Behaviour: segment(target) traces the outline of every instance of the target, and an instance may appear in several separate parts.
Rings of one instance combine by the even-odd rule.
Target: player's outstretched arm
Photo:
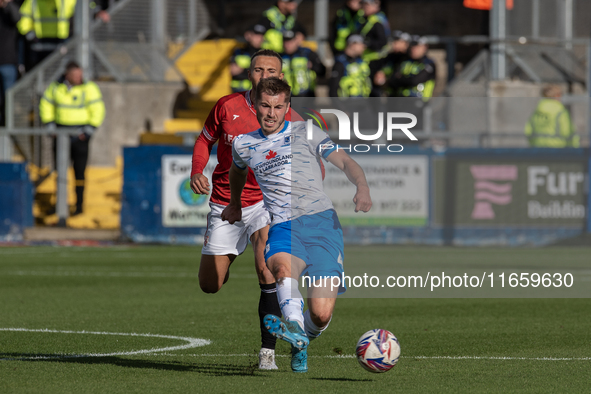
[[[229,182],[231,194],[229,205],[224,209],[221,215],[222,220],[227,221],[231,224],[241,220],[242,211],[241,204],[241,195],[246,182],[248,172],[247,168],[241,169],[233,162],[229,172]]]
[[[328,161],[344,172],[350,181],[357,187],[357,191],[352,201],[356,204],[355,208],[355,212],[367,212],[371,209],[372,203],[366,178],[362,168],[351,157],[341,150],[334,150],[327,158]]]

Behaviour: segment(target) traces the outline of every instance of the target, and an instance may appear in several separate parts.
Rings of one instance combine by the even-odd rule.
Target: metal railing
[[[201,0],[120,0],[110,11],[111,21],[106,24],[97,20],[81,27],[82,22],[89,19],[83,14],[89,12],[88,0],[79,0],[74,22],[77,36],[69,40],[22,78],[6,93],[6,128],[11,129],[37,128],[41,126],[38,110],[39,100],[47,86],[62,74],[66,63],[70,60],[78,60],[85,70],[87,79],[95,78],[120,82],[180,82],[183,78],[174,65],[174,61],[195,42],[201,40],[209,33],[207,9]],[[52,165],[46,138],[37,138],[32,141],[19,134],[15,136],[15,141],[26,160],[34,162],[38,165]],[[0,160],[9,160],[12,155],[12,142],[5,136],[0,139]]]

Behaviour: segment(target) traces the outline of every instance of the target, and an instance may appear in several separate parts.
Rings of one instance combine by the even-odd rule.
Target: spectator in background
[[[364,37],[367,48],[362,57],[368,62],[385,56],[388,50],[387,46],[390,33],[390,27],[386,15],[380,10],[381,6],[380,0],[362,0],[362,7],[364,14],[365,22],[361,28],[360,35]]]
[[[90,3],[91,10],[94,12],[94,18],[99,19],[104,23],[110,23],[111,17],[109,12],[109,8],[118,0],[95,0]]]
[[[379,97],[385,96],[390,97],[394,96],[393,90],[386,83],[393,75],[400,65],[408,56],[408,51],[411,39],[411,36],[407,33],[397,30],[392,33],[392,41],[390,47],[390,51],[386,57],[370,62],[370,67],[373,83],[372,96]]]
[[[427,100],[433,96],[435,84],[436,70],[434,61],[427,57],[428,46],[425,37],[413,36],[410,46],[408,59],[402,62],[395,73],[387,82],[389,88],[393,90],[395,97],[419,97]]]
[[[26,39],[27,44],[26,46],[25,67],[27,71],[31,69],[56,49],[62,43],[70,36],[70,20],[74,14],[76,4],[76,0],[25,0],[20,9],[21,18],[17,26],[20,32]]]
[[[360,32],[362,26],[365,22],[363,10],[361,8],[361,0],[347,0],[344,6],[338,10],[332,25],[330,41],[332,51],[335,57],[342,53],[346,46],[346,40],[349,35]]]
[[[5,124],[5,92],[15,84],[17,77],[17,66],[18,60],[17,51],[18,33],[17,24],[20,18],[19,7],[13,0],[0,0],[0,127]]]
[[[59,127],[77,128],[79,135],[70,137],[70,152],[73,163],[76,182],[76,208],[74,215],[83,213],[83,204],[85,173],[88,157],[90,139],[94,132],[103,122],[105,115],[105,108],[100,90],[93,81],[84,81],[82,70],[76,62],[71,61],[66,66],[65,74],[57,81],[52,82],[45,92],[40,102],[40,116],[42,121],[50,130]]]
[[[264,26],[259,24],[256,24],[248,29],[244,34],[246,45],[235,49],[230,59],[230,72],[232,76],[231,87],[233,93],[251,90],[252,86],[248,76],[251,61],[251,57],[261,48],[266,30]]]
[[[370,71],[368,63],[361,57],[366,48],[363,37],[358,34],[352,34],[347,39],[347,45],[343,54],[336,56],[329,84],[330,97],[369,97],[371,90]]]
[[[525,127],[525,134],[529,141],[531,147],[544,148],[560,148],[571,147],[578,148],[580,145],[579,137],[576,133],[568,110],[561,102],[562,91],[560,87],[556,85],[552,85],[544,88],[543,93],[544,98],[541,99],[535,111],[531,116]]]
[[[283,39],[284,51],[282,55],[283,62],[282,71],[284,74],[284,80],[289,83],[291,87],[292,97],[315,97],[315,92],[316,80],[318,75],[322,76],[327,72],[319,57],[315,52],[308,48],[300,46],[304,38],[303,32],[286,31],[283,35]]]
[[[276,5],[264,11],[262,19],[258,22],[266,28],[265,37],[262,47],[264,49],[271,49],[278,53],[283,53],[283,33],[287,31],[304,31],[302,27],[297,23],[296,18],[297,8],[301,0],[277,0]]]

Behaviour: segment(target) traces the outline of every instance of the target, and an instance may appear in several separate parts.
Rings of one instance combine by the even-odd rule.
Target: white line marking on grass
[[[524,357],[484,356],[416,356],[412,357],[408,356],[405,358],[426,359],[434,359],[457,360],[502,360],[500,361],[509,360],[544,361],[591,361],[591,357],[570,358],[566,357],[565,358],[551,357]]]
[[[484,356],[401,356],[401,358],[414,359],[427,359],[458,360],[476,360],[509,361],[513,360],[536,361],[591,361],[591,357],[569,358],[547,357],[506,357]],[[153,355],[179,357],[259,357],[255,354],[185,354],[158,353]],[[329,355],[319,356],[309,355],[308,358],[351,359],[355,359],[356,355],[348,355]],[[275,357],[291,357],[291,355],[276,354]]]
[[[36,356],[12,358],[0,358],[0,360],[34,360],[55,359],[70,358],[93,357],[126,356],[130,355],[149,354],[190,349],[199,347],[211,344],[211,341],[206,339],[155,334],[125,333],[82,331],[57,330],[45,329],[10,328],[0,328],[0,331],[21,332],[51,333],[72,334],[95,335],[103,335],[124,336],[141,337],[160,338],[178,340],[188,342],[182,345],[168,347],[147,349],[124,352],[102,353],[76,354],[58,354],[46,356]]]

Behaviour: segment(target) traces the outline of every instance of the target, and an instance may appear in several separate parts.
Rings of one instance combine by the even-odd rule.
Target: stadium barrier
[[[353,155],[366,172],[374,205],[369,214],[354,214],[351,203],[354,189],[339,170],[330,166],[326,167],[325,190],[333,202],[343,226],[345,242],[351,244],[414,244],[478,246],[483,245],[544,245],[582,234],[588,226],[589,189],[588,174],[589,158],[587,149],[450,149],[440,152],[429,149],[409,148],[397,154],[385,152]],[[189,187],[192,149],[188,147],[145,146],[124,149],[124,179],[122,199],[121,233],[133,242],[202,243],[207,223],[208,197],[193,194]],[[209,179],[217,162],[214,150],[205,172]]]
[[[34,190],[27,171],[25,163],[8,163],[2,162],[0,165],[0,188],[2,191],[0,194],[0,241],[4,242],[19,241],[23,239],[24,228],[33,226],[33,214],[32,210]]]

